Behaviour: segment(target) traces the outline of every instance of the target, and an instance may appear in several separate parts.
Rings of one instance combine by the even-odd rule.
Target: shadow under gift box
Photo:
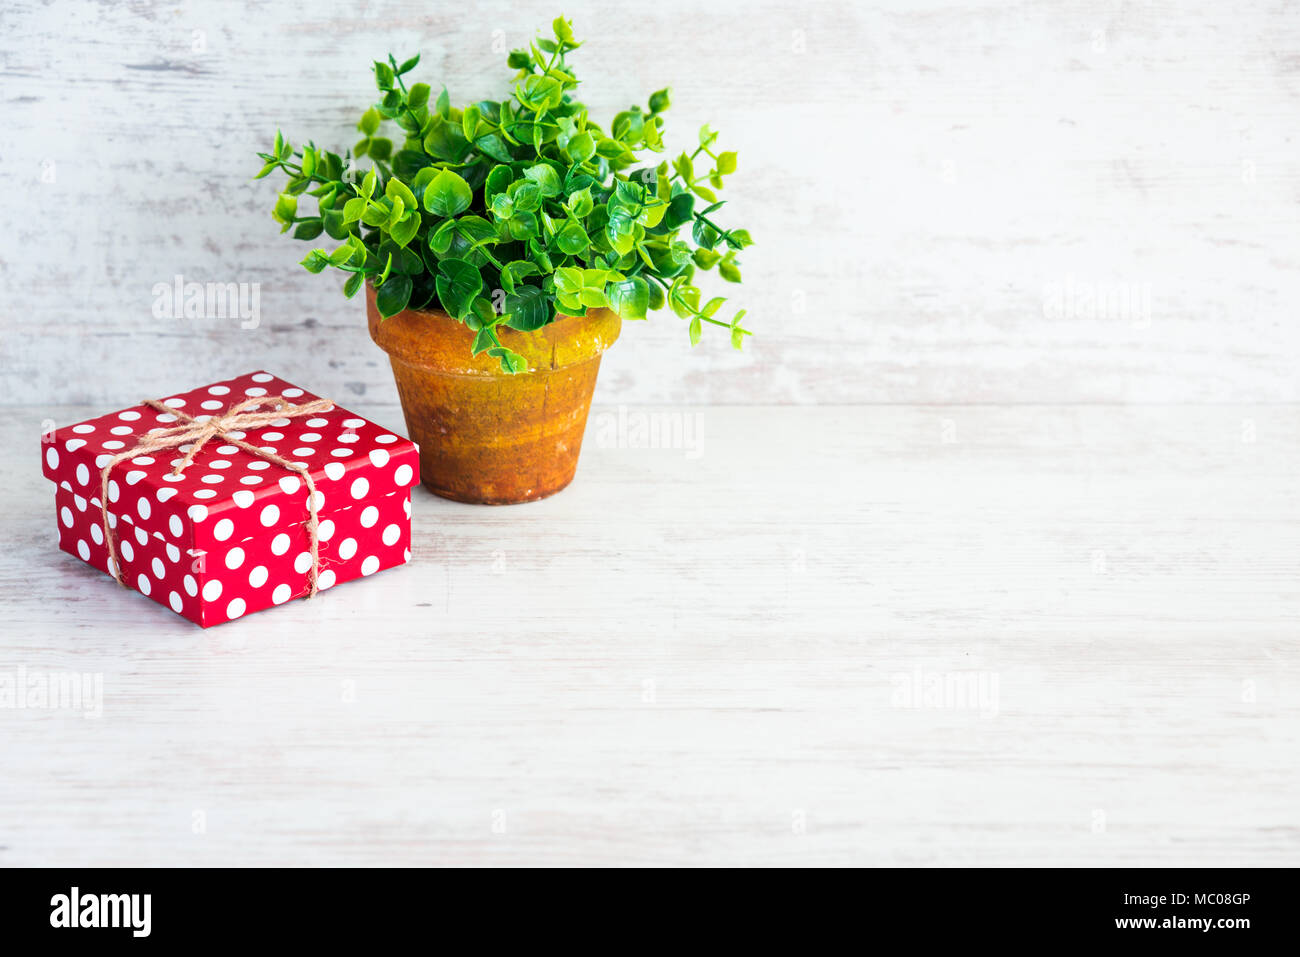
[[[108,506],[125,584],[206,628],[308,594],[311,569],[308,488],[299,475],[214,436],[178,477],[169,474],[185,453],[180,449],[151,453],[118,463],[110,474]],[[419,482],[418,448],[413,443],[336,405],[326,413],[276,420],[268,426],[232,436],[308,467],[317,495],[320,591],[410,560],[411,487]],[[100,506],[101,470],[106,461],[137,444],[150,430],[183,424],[172,415],[140,404],[50,432],[42,440],[43,472],[55,485],[60,548],[111,575]],[[296,405],[320,398],[261,370],[162,399],[163,403],[195,418],[215,416],[248,397],[281,395]]]

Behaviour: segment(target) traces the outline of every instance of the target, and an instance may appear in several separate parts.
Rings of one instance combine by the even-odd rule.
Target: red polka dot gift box
[[[205,628],[409,561],[411,489],[419,480],[418,448],[411,442],[269,373],[259,371],[64,427],[42,436],[43,472],[55,485],[60,548]]]

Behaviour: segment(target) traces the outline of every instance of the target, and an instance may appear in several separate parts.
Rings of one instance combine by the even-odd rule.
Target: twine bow
[[[189,466],[206,443],[216,437],[249,453],[301,476],[308,490],[309,518],[307,524],[310,540],[311,567],[309,597],[317,594],[319,569],[317,499],[314,483],[307,468],[235,437],[230,434],[271,425],[276,420],[326,412],[333,408],[333,403],[323,399],[296,405],[281,396],[267,396],[247,399],[231,406],[223,414],[200,421],[179,410],[152,399],[144,400],[143,404],[157,411],[182,419],[182,424],[170,428],[154,430],[141,437],[135,446],[112,457],[101,470],[101,491],[100,500],[103,529],[109,552],[109,569],[116,581],[125,587],[108,510],[110,472],[115,466],[128,459],[189,445],[186,455],[172,468],[171,475],[179,475]],[[268,411],[253,411],[269,405]]]

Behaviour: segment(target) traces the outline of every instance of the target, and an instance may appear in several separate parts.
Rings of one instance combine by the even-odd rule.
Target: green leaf
[[[426,187],[424,194],[424,205],[427,210],[435,215],[447,217],[455,216],[469,207],[474,196],[468,183],[460,176],[448,168],[440,171],[430,184]]]
[[[691,320],[689,327],[689,335],[692,348],[700,342],[702,327],[702,323],[699,316],[695,316]]]
[[[578,223],[569,223],[560,232],[556,238],[556,244],[566,255],[579,255],[591,244],[586,232]]]
[[[541,328],[550,322],[554,316],[551,302],[542,289],[535,286],[523,285],[517,287],[514,293],[506,296],[504,304],[505,311],[510,317],[505,324],[511,328],[522,331],[531,331]]]
[[[633,276],[621,282],[610,284],[606,289],[609,306],[624,320],[645,319],[650,300],[650,294],[647,282],[639,276]]]
[[[450,119],[450,103],[449,94],[445,86],[436,100],[436,112],[445,120]]]
[[[404,209],[414,209],[418,207],[418,203],[414,194],[408,186],[395,178],[390,178],[386,184],[385,195],[391,198],[401,198]]]
[[[420,55],[418,54],[404,61],[396,71],[398,75],[403,75],[409,72],[417,66],[420,60]]]
[[[504,347],[496,347],[488,350],[488,354],[500,359],[502,369],[509,374],[517,374],[527,371],[527,365],[523,357]]]
[[[719,174],[730,174],[736,171],[737,165],[737,153],[733,151],[729,151],[718,154],[716,167]]]
[[[416,111],[423,107],[427,106],[431,92],[430,86],[425,83],[417,83],[411,86],[407,96],[407,105],[412,111]]]
[[[483,287],[481,275],[477,267],[464,259],[443,259],[439,264],[439,274],[436,279],[436,287],[439,299],[444,309],[450,314],[460,319],[464,319],[471,309],[474,299]]]
[[[360,272],[355,272],[350,275],[343,285],[343,291],[345,296],[350,299],[354,297],[357,292],[362,287],[364,280],[364,274]]]
[[[596,143],[590,134],[583,132],[572,137],[569,141],[565,150],[570,159],[576,163],[583,163],[596,154]]]
[[[358,124],[357,128],[368,136],[372,135],[379,129],[382,119],[381,115],[372,107],[363,114]]]
[[[389,230],[392,239],[401,247],[406,247],[416,235],[421,224],[421,219],[417,210],[411,210]]]
[[[553,167],[543,163],[535,165],[525,169],[524,174],[526,178],[536,184],[541,196],[549,198],[558,195],[561,191],[561,184],[559,176]]]
[[[670,104],[670,89],[666,88],[652,94],[649,101],[649,109],[652,114],[660,113],[669,108]]]
[[[402,274],[395,274],[388,277],[378,289],[376,295],[376,307],[383,318],[389,318],[405,309],[410,299],[412,291],[412,281],[410,277]]]
[[[387,91],[392,89],[395,79],[394,73],[391,67],[387,64],[379,61],[374,61],[374,68],[377,87],[381,90]]]
[[[301,240],[311,240],[317,238],[324,230],[324,222],[320,219],[307,219],[299,222],[293,233],[293,238]]]

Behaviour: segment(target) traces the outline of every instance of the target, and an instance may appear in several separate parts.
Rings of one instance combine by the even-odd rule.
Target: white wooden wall
[[[457,101],[502,94],[509,77],[503,54],[564,11],[588,44],[574,60],[597,117],[672,85],[669,146],[689,146],[700,123],[711,122],[742,161],[726,211],[759,241],[742,259],[749,279],[734,291],[758,334],[738,356],[718,336],[689,351],[682,323],[666,313],[630,329],[607,360],[597,401],[638,403],[1265,402],[1296,400],[1300,336],[1289,308],[1300,292],[1296,204],[1300,173],[1294,138],[1300,107],[1300,15],[1281,2],[1077,2],[1010,5],[996,0],[900,0],[807,4],[667,1],[630,8],[572,0],[488,0],[472,7],[424,2],[178,3],[7,0],[0,10],[0,71],[4,109],[0,170],[7,188],[0,222],[1,402],[113,403],[263,366],[332,394],[385,403],[395,398],[386,363],[365,335],[361,305],[296,266],[307,246],[281,237],[268,215],[275,187],[248,179],[278,125],[291,137],[344,147],[371,92],[368,62],[387,53],[423,53],[420,79],[447,84]],[[155,319],[151,288],[180,274],[188,280],[261,283],[261,325],[249,331],[233,320]],[[1132,293],[1094,315],[1088,295]],[[1069,286],[1080,295],[1055,309],[1051,293]]]

